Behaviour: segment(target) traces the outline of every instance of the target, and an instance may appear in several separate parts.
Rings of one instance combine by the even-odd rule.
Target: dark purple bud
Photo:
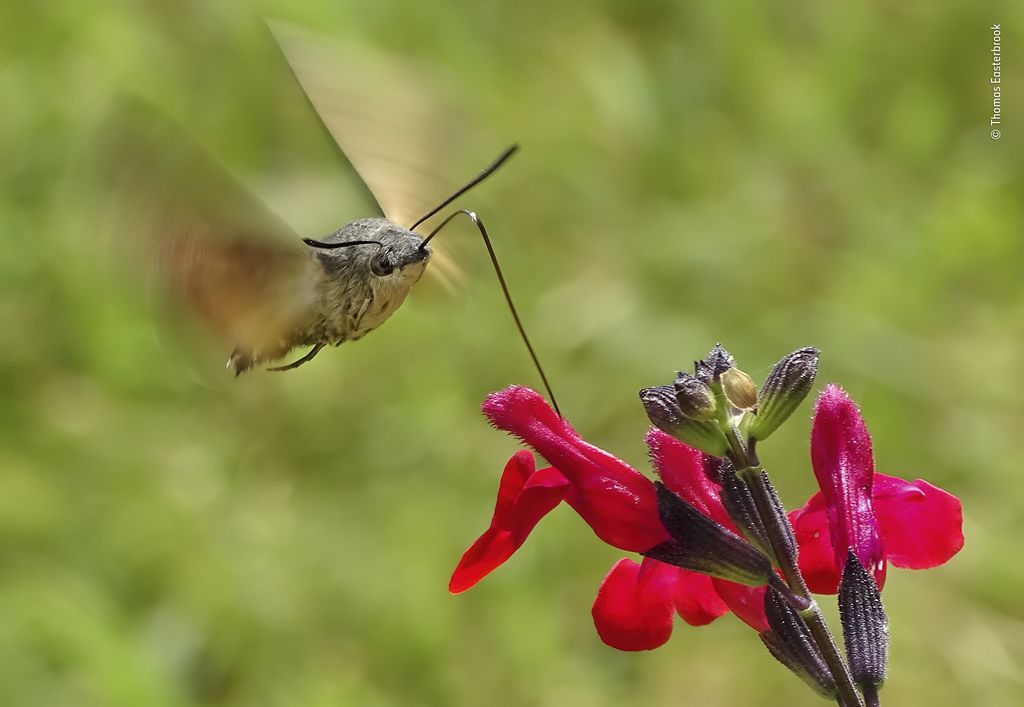
[[[866,693],[875,693],[885,681],[887,672],[889,637],[888,622],[881,600],[880,592],[874,579],[865,569],[854,552],[849,550],[839,587],[838,600],[846,650],[850,669],[854,682]]]

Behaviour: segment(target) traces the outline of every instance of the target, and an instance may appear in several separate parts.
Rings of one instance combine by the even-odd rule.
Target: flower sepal
[[[682,416],[694,420],[708,421],[716,419],[717,407],[714,395],[706,383],[694,375],[678,371],[674,386],[676,397]]]
[[[674,493],[660,482],[655,482],[659,512],[662,522],[672,539],[661,543],[643,553],[647,557],[699,573],[751,586],[767,585],[775,577],[771,562],[766,556],[744,540],[709,518]]]
[[[854,552],[850,550],[843,570],[838,593],[838,600],[846,650],[851,674],[855,683],[865,692],[876,692],[884,683],[887,673],[889,638],[888,621],[882,603],[879,589],[874,579],[863,566]]]
[[[746,540],[756,547],[777,564],[763,523],[757,510],[754,499],[746,483],[738,477],[731,461],[724,458],[718,467],[718,482],[721,486],[720,499],[724,508],[733,522]]]
[[[728,441],[716,422],[692,419],[685,416],[676,395],[676,389],[672,386],[658,386],[642,389],[638,394],[652,424],[687,445],[711,455],[720,457],[725,455],[728,445]]]
[[[788,419],[808,394],[816,376],[819,354],[819,349],[812,347],[805,347],[791,353],[779,361],[773,368],[757,396],[756,412],[747,416],[747,433],[755,440],[764,440],[784,422]]]
[[[820,651],[813,641],[809,630],[805,622],[780,592],[770,587],[765,594],[764,605],[769,628],[759,634],[762,641],[772,655],[807,684],[816,692],[829,699],[834,699],[837,693],[835,681]]]

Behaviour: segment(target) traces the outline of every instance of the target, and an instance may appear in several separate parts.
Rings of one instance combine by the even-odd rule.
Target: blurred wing
[[[282,343],[301,322],[305,301],[302,277],[305,260],[298,253],[257,243],[254,233],[196,217],[183,218],[179,216],[158,226],[157,233],[160,242],[156,263],[162,283],[177,300],[186,303],[214,333],[231,345],[246,350],[287,352]]]
[[[261,350],[277,344],[299,320],[304,306],[304,269],[309,264],[295,234],[250,193],[197,141],[153,109],[133,105],[113,116],[103,137],[105,168],[110,185],[109,220],[117,251],[137,254],[160,288],[188,309],[227,344]]]
[[[442,200],[456,185],[448,184],[435,172],[435,165],[443,162],[443,154],[439,154],[451,115],[444,97],[446,92],[438,78],[414,62],[365,47],[331,41],[286,24],[275,22],[270,29],[296,79],[322,123],[371,192],[386,218],[408,227]],[[442,274],[455,275],[456,267],[435,247],[432,261]]]

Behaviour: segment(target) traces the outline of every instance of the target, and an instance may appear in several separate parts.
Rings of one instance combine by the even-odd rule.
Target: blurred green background
[[[885,705],[1018,705],[1024,698],[1024,571],[1019,559],[1024,519],[1019,436],[1024,430],[1024,220],[1022,3],[848,3],[817,7],[791,2],[434,2],[84,3],[4,3],[0,21],[0,704],[13,706],[488,705],[544,706],[824,704],[770,658],[750,629],[731,616],[698,630],[678,622],[673,641],[653,653],[619,654],[598,641],[588,612],[599,581],[618,557],[566,508],[553,512],[514,560],[464,596],[448,596],[446,583],[459,555],[488,523],[499,473],[516,442],[490,429],[477,411],[484,394],[514,382],[538,385],[478,243],[464,224],[448,235],[470,277],[452,294],[426,281],[387,325],[359,343],[327,351],[298,372],[210,381],[194,374],[187,356],[157,333],[134,280],[109,265],[101,200],[80,170],[111,100],[125,89],[144,94],[188,124],[312,236],[368,213],[340,191],[326,210],[305,211],[306,185],[345,180],[253,17],[284,18],[332,38],[403,54],[448,77],[459,110],[438,170],[453,187],[513,139],[524,148],[501,174],[464,201],[484,217],[566,415],[587,438],[647,471],[638,388],[664,382],[720,340],[758,380],[783,353],[810,343],[823,349],[820,383],[842,383],[864,408],[880,470],[941,485],[964,500],[966,547],[949,565],[923,574],[892,569],[885,593],[893,642]],[[800,505],[811,491],[807,406],[760,451],[788,506]],[[991,23],[1004,26],[1003,138],[989,139]]]

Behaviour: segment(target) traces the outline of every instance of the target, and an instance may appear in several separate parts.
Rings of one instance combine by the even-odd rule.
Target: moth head
[[[403,279],[411,276],[417,279],[422,274],[431,255],[430,247],[424,244],[422,238],[403,227],[383,219],[377,219],[384,222],[379,228],[375,240],[379,241],[380,247],[369,256],[369,268],[372,275],[381,278],[399,277]]]
[[[367,278],[370,286],[411,287],[421,277],[431,256],[431,249],[419,236],[407,229],[384,218],[372,218],[354,221],[322,241],[304,239],[305,243],[316,250],[317,256],[326,270],[339,274],[357,274]]]

